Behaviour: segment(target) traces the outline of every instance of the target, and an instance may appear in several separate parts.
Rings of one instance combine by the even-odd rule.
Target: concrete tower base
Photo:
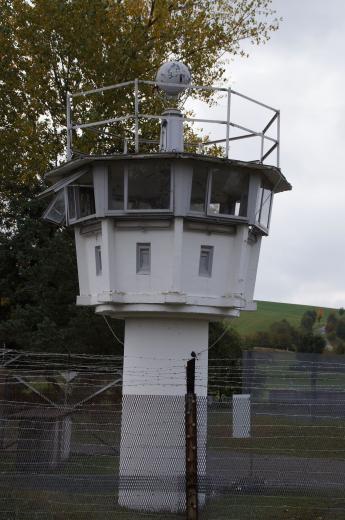
[[[125,332],[122,415],[120,457],[120,477],[119,504],[124,507],[145,511],[183,511],[185,507],[185,418],[186,362],[191,356],[192,351],[198,352],[205,350],[198,358],[196,364],[196,393],[198,397],[198,473],[201,484],[205,478],[206,472],[207,404],[208,340],[208,322],[188,319],[131,319],[126,319]],[[204,501],[204,494],[199,494],[200,506]]]

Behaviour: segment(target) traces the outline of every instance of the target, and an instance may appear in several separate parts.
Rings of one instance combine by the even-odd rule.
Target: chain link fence
[[[0,375],[0,519],[58,520],[63,519],[132,519],[185,519],[186,459],[185,396],[122,396],[122,359],[118,357],[47,355],[4,351],[1,358]],[[328,355],[311,356],[288,353],[246,351],[240,359],[211,359],[209,365],[209,397],[197,399],[198,435],[197,439],[199,520],[343,520],[345,516],[345,357]]]

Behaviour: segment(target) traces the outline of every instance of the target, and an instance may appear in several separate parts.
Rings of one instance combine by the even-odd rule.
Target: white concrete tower
[[[178,109],[167,108],[161,116],[139,114],[138,80],[134,80],[136,113],[128,116],[134,123],[133,151],[129,152],[127,136],[124,153],[76,157],[47,174],[47,179],[54,183],[43,195],[55,194],[44,215],[46,219],[74,227],[80,292],[76,304],[94,306],[97,313],[125,320],[125,331],[119,501],[121,505],[144,510],[183,510],[185,506],[183,477],[185,470],[184,422],[185,366],[192,352],[201,352],[196,361],[196,392],[199,397],[199,476],[205,475],[206,423],[206,411],[208,356],[208,325],[211,320],[237,317],[241,310],[254,310],[253,295],[261,240],[268,232],[274,193],[291,188],[278,167],[264,164],[263,152],[259,161],[247,162],[229,159],[230,118],[220,123],[227,129],[223,142],[227,152],[225,158],[184,152],[183,126],[186,120]],[[182,63],[166,63],[160,70],[155,83],[169,96],[175,96],[190,83],[190,73]],[[139,129],[141,118],[156,120],[162,120],[158,151],[147,152],[147,141]],[[70,102],[74,95],[68,95],[68,156],[72,156],[72,133],[91,125],[74,124],[71,118]],[[123,116],[100,123],[115,124]]]

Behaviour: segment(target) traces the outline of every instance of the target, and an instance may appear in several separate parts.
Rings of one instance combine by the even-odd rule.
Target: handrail
[[[134,142],[134,153],[140,153],[140,144],[159,144],[159,139],[145,139],[140,132],[141,120],[154,120],[161,121],[165,117],[161,115],[140,113],[140,85],[151,85],[157,88],[167,85],[167,84],[149,80],[134,79],[129,81],[73,93],[67,93],[66,100],[67,154],[67,160],[71,160],[73,156],[73,133],[78,130],[94,130],[98,127],[110,126],[115,123],[133,121],[133,125],[126,129],[126,132],[133,135],[116,136],[116,139],[123,139],[123,151],[128,153],[128,143]],[[280,111],[262,102],[241,93],[229,87],[206,86],[189,84],[185,89],[189,94],[193,91],[206,91],[226,93],[226,119],[214,119],[199,117],[184,116],[183,121],[189,123],[203,123],[220,125],[225,128],[224,138],[215,138],[195,144],[201,149],[211,145],[223,145],[224,155],[228,159],[231,155],[230,143],[251,137],[261,138],[261,150],[257,160],[264,161],[271,155],[273,151],[277,150],[276,164],[279,168],[280,148]],[[111,90],[125,88],[130,86],[133,90],[132,94],[133,100],[134,112],[123,116],[115,116],[109,119],[87,122],[73,122],[73,101],[77,98],[96,94]],[[269,118],[263,129],[257,130],[238,124],[231,120],[233,96],[238,97],[263,108],[274,112],[273,116]],[[267,136],[266,132],[275,124],[276,131],[276,137]],[[245,134],[231,135],[231,129],[242,130]],[[264,146],[265,142],[274,143],[264,154]],[[98,130],[98,132],[111,136],[115,136],[110,132]],[[170,88],[174,86],[181,87],[181,84],[168,84]],[[194,147],[193,143],[184,143]]]

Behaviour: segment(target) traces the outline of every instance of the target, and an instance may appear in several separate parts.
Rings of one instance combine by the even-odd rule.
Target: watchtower
[[[167,431],[165,419],[169,416],[169,400],[185,393],[184,366],[192,351],[199,353],[196,364],[197,377],[196,392],[200,400],[207,398],[208,343],[208,325],[210,321],[237,317],[241,311],[254,310],[253,295],[262,237],[268,235],[274,194],[291,188],[279,168],[279,111],[230,89],[192,85],[189,70],[181,63],[169,62],[160,69],[155,81],[134,81],[67,96],[67,162],[46,174],[52,184],[41,196],[55,194],[43,216],[48,220],[74,227],[80,292],[76,304],[93,306],[96,313],[125,320],[122,435],[121,442],[120,474],[124,479],[135,476],[176,477],[184,473],[184,446],[179,450],[172,464],[169,453],[169,438],[174,444],[177,430],[183,423],[183,407],[181,413],[181,422]],[[95,96],[111,89],[121,96],[121,89],[132,92],[134,113],[117,115],[97,122],[74,122],[72,112],[73,104],[78,96]],[[203,89],[226,95],[226,115],[223,121],[184,115],[178,107],[178,97],[185,93],[200,93]],[[97,129],[108,139],[114,126],[126,129],[114,152],[78,154],[73,145],[79,133]],[[258,131],[231,121],[231,103],[235,95],[265,109],[270,113],[263,129]],[[120,503],[127,506],[148,509],[162,509],[166,503],[166,492],[155,493],[149,501],[139,492],[126,489],[120,492]],[[143,113],[140,88],[158,87],[170,105],[160,114]],[[231,144],[248,138],[259,139],[260,154],[252,160],[231,159]],[[219,138],[186,142],[186,126],[199,122],[217,125]],[[176,490],[170,493],[171,509],[184,509],[183,494],[176,484]],[[201,457],[206,441],[206,415],[199,422],[199,452]],[[143,130],[158,123],[160,127],[159,136],[148,138]],[[276,164],[268,165],[266,160],[276,154]],[[154,419],[157,423],[154,437],[150,434]],[[163,447],[156,444],[160,436],[166,440]],[[205,467],[200,463],[199,474],[205,474]],[[268,134],[276,125],[275,138]]]

